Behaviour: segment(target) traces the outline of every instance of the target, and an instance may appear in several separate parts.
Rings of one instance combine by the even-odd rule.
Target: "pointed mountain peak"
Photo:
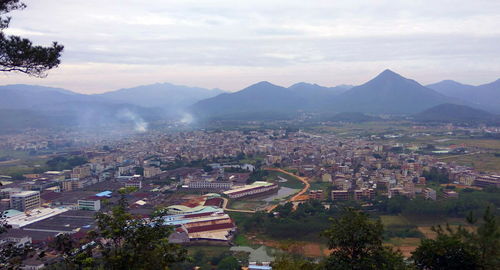
[[[439,82],[432,84],[430,85],[436,85],[440,84],[447,85],[457,86],[462,85],[466,85],[459,82],[453,80],[447,79],[448,80],[443,80]]]
[[[294,88],[298,87],[311,86],[312,84],[304,82],[298,82],[300,83],[296,83],[290,86],[289,88]]]
[[[257,83],[256,83],[250,86],[251,87],[262,87],[273,86],[277,86],[267,81],[262,81]]]
[[[270,89],[274,89],[283,88],[283,87],[273,84],[267,81],[263,81],[256,83],[249,86],[242,90],[241,91],[247,90],[258,91],[262,91]]]
[[[397,73],[396,73],[389,69],[387,69],[385,70],[379,74],[376,78],[403,78],[402,76]]]
[[[386,69],[374,78],[366,83],[369,84],[384,84],[388,83],[411,84],[416,84],[421,85],[415,81],[411,79],[406,78],[397,73],[393,72],[392,70]]]

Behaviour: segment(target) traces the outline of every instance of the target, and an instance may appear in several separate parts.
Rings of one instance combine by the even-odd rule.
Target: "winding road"
[[[288,202],[292,202],[297,201],[300,196],[305,194],[310,187],[310,185],[307,179],[308,178],[298,176],[282,169],[276,168],[267,168],[264,170],[273,171],[274,171],[282,173],[296,178],[300,181],[304,183],[304,186],[300,191],[287,201]],[[271,206],[267,210],[267,212],[270,212],[274,210],[279,204]]]

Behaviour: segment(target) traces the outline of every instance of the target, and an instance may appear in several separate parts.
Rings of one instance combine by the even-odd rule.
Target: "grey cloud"
[[[323,70],[325,64],[348,64],[354,73],[357,67],[376,72],[387,63],[409,66],[412,61],[419,69],[431,62],[440,62],[440,66],[451,66],[459,75],[468,71],[476,77],[478,73],[458,67],[465,62],[481,62],[490,69],[500,74],[500,29],[498,25],[500,21],[500,1],[492,0],[461,1],[451,0],[419,1],[409,0],[349,1],[319,0],[315,1],[283,0],[270,1],[266,0],[243,1],[223,0],[209,1],[189,0],[177,1],[151,0],[146,2],[138,0],[89,0],[83,1],[63,0],[25,1],[29,8],[13,14],[12,28],[44,34],[29,36],[35,43],[48,44],[55,40],[65,45],[62,68],[66,64],[83,68],[90,63],[117,65],[154,66],[182,66],[184,74],[199,66],[207,66],[222,73],[229,67],[249,67],[241,76],[269,67],[278,67],[283,70]],[[95,84],[107,84],[101,77]],[[235,88],[231,85],[216,85],[222,88]],[[23,82],[24,76],[14,77]],[[202,73],[192,75],[202,77]]]

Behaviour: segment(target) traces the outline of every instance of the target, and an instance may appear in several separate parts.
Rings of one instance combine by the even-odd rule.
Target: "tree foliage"
[[[432,228],[437,234],[436,239],[425,239],[413,254],[413,258],[418,269],[480,269],[491,270],[500,268],[500,229],[497,217],[492,212],[489,206],[484,213],[482,220],[476,230],[465,228],[461,226],[454,230],[448,225],[444,228],[440,226]],[[471,213],[467,219],[469,225],[475,225],[478,221]]]
[[[490,205],[497,207],[500,207],[500,192],[495,189],[487,189],[480,191],[470,189],[464,190],[459,193],[459,198],[455,199],[441,200],[426,200],[422,198],[417,198],[412,200],[403,196],[397,196],[390,198],[379,197],[374,202],[374,207],[381,213],[393,215],[398,214],[402,214],[406,216],[423,216],[436,218],[441,216],[458,217],[464,218],[472,211],[477,213],[482,212]]]
[[[479,252],[480,261],[483,269],[500,269],[500,229],[498,217],[493,214],[490,207],[488,207],[483,216],[483,223],[478,228],[476,232],[472,233],[466,230],[462,230],[465,234],[465,236]],[[467,221],[471,224],[475,224],[476,220],[470,216]]]
[[[71,156],[69,157],[59,156],[51,159],[46,162],[46,166],[47,165],[49,170],[55,170],[57,171],[62,170],[71,169],[74,167],[82,165],[87,163],[88,161],[87,159],[81,156]]]
[[[224,270],[238,270],[242,268],[236,258],[232,256],[227,256],[229,257],[226,257],[219,262],[218,265],[217,269]]]
[[[479,263],[477,253],[472,246],[468,243],[463,242],[459,234],[453,232],[450,227],[442,228],[443,227],[438,227],[433,230],[438,234],[436,239],[423,239],[420,245],[413,254],[413,258],[416,266],[419,269],[427,269],[431,270],[448,269],[452,270],[465,269],[479,269]]]
[[[3,31],[8,27],[12,17],[4,15],[12,11],[24,9],[26,5],[18,0],[0,0],[0,71],[5,72],[11,72],[15,71],[38,77],[45,77],[47,71],[60,65],[60,57],[64,47],[56,42],[53,42],[52,46],[48,47],[39,46],[35,45],[28,39],[17,36],[6,36]]]
[[[422,176],[426,178],[427,181],[436,182],[441,184],[450,182],[448,173],[445,168],[439,168],[433,167],[428,171],[423,171]]]
[[[259,212],[239,223],[239,227],[245,231],[250,231],[276,239],[288,239],[319,240],[319,233],[327,229],[329,217],[338,213],[337,209],[333,207],[327,210],[318,200],[311,200],[300,204],[294,211],[292,203],[287,203],[279,206],[274,209],[273,213],[269,213]]]
[[[406,265],[401,254],[389,248],[382,245],[383,239],[383,226],[380,220],[371,220],[367,214],[347,207],[340,218],[333,219],[331,227],[324,234],[328,240],[328,247],[334,251],[331,254],[326,260],[325,265],[327,269],[407,269]]]
[[[303,258],[302,258],[288,254],[281,254],[277,256],[275,260],[272,264],[273,269],[276,270],[317,270],[321,269],[320,265],[312,262]]]
[[[154,216],[149,219],[141,218],[134,216],[127,211],[127,203],[122,193],[122,197],[118,206],[114,207],[110,213],[103,213],[101,212],[96,215],[98,229],[95,235],[98,244],[98,248],[102,257],[102,266],[106,269],[167,269],[168,266],[175,262],[183,261],[186,257],[186,250],[182,248],[178,245],[169,243],[168,238],[172,231],[171,227],[164,224],[164,219],[160,216]]]
[[[51,247],[67,256],[69,256],[75,245],[76,244],[69,234],[60,234],[55,237],[55,239],[48,245]]]

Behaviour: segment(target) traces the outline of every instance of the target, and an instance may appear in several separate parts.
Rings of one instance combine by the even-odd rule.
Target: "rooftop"
[[[23,192],[16,193],[9,195],[12,197],[22,197],[38,194],[40,193],[37,191],[21,191]]]
[[[274,184],[272,183],[271,183],[263,181],[257,181],[252,184],[248,185],[245,185],[241,187],[229,190],[224,192],[224,194],[231,194],[239,192],[244,191],[251,189],[262,187],[272,186]]]
[[[95,194],[95,196],[102,197],[111,197],[112,191],[105,191]]]
[[[28,212],[15,215],[7,218],[7,223],[14,228],[20,228],[39,221],[55,216],[68,211],[68,209],[62,208],[37,208]]]

